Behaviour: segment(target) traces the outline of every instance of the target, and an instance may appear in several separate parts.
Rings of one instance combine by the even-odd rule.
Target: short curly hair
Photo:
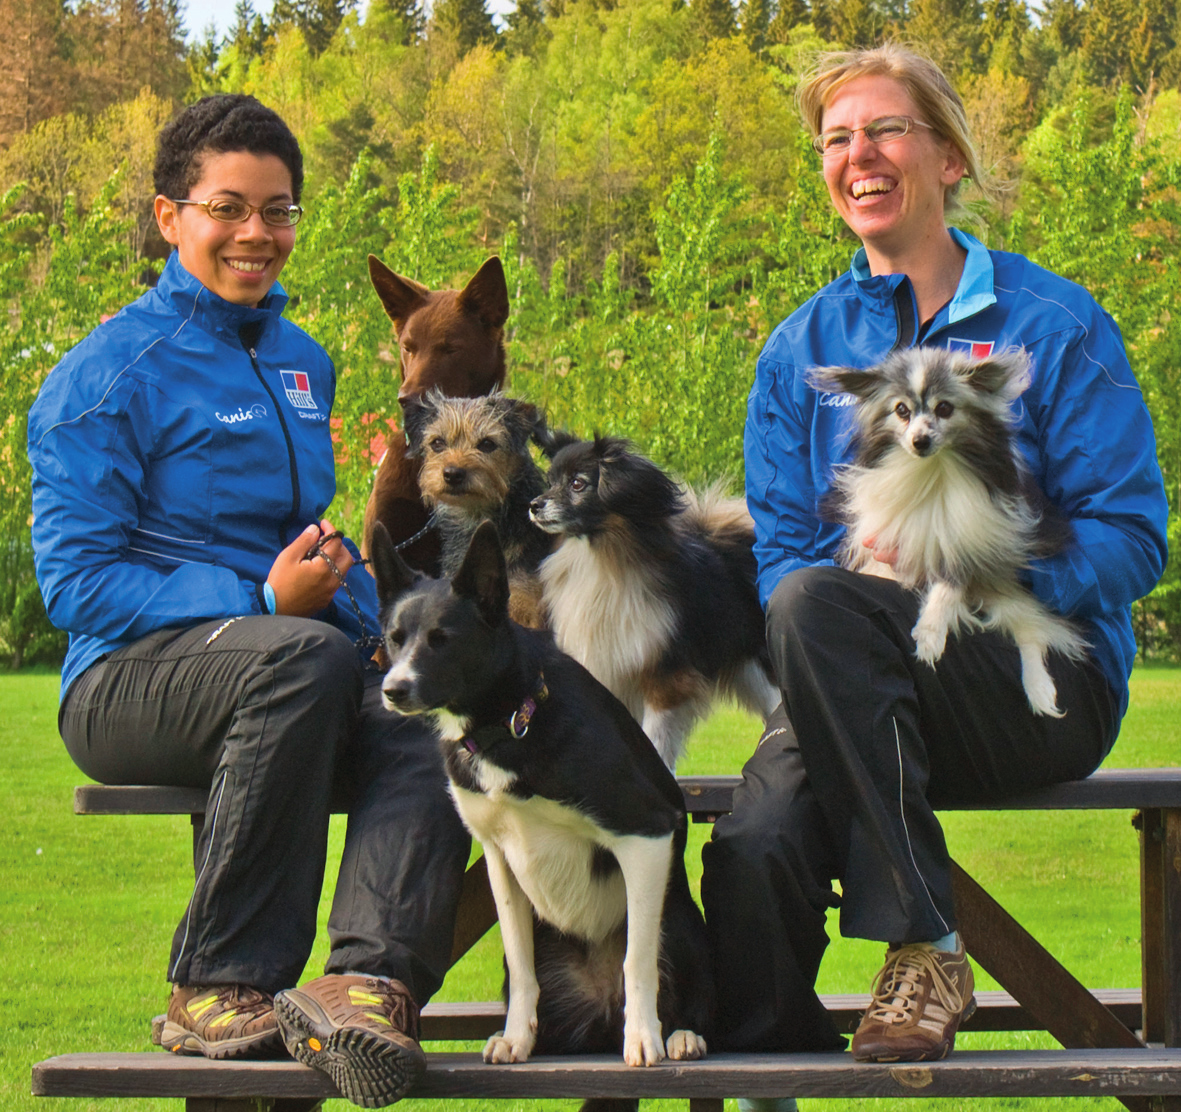
[[[279,115],[252,96],[241,94],[220,94],[205,97],[183,110],[162,129],[158,137],[153,181],[158,195],[184,200],[201,177],[203,156],[208,152],[222,153],[244,151],[259,155],[273,154],[282,160],[291,173],[293,201],[299,203],[303,182],[303,160],[298,141]]]

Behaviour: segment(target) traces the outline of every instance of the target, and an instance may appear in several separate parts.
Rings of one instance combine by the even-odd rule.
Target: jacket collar
[[[991,254],[980,241],[954,227],[949,227],[950,236],[968,253],[956,292],[948,306],[948,324],[953,324],[973,316],[995,304],[997,300],[994,290],[994,269]],[[855,253],[849,270],[860,294],[874,300],[889,300],[906,277],[902,274],[872,275],[869,269],[866,253],[863,247]]]
[[[278,319],[287,305],[289,298],[282,286],[276,283],[258,307],[239,305],[228,301],[213,293],[186,270],[179,260],[179,254],[174,250],[170,255],[156,287],[157,293],[167,301],[175,312],[210,332],[230,334],[236,339],[243,325],[254,324],[265,330],[270,323]]]

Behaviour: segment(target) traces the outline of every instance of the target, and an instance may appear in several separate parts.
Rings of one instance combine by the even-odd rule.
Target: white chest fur
[[[451,792],[465,825],[481,843],[496,845],[540,917],[565,932],[598,942],[622,924],[626,914],[626,892],[622,874],[616,870],[605,877],[594,874],[592,863],[595,846],[609,849],[616,838],[579,813],[554,801],[537,797],[520,799],[498,792],[482,795],[452,785]]]
[[[545,559],[540,568],[546,607],[558,646],[581,663],[638,717],[644,704],[637,685],[637,674],[654,661],[675,630],[674,610],[660,597],[658,585],[642,565],[601,545],[595,548],[584,538],[567,538],[555,553]]]

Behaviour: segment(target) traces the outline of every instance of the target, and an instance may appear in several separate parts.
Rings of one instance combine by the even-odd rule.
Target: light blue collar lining
[[[994,291],[994,268],[990,254],[980,241],[954,227],[947,228],[954,241],[966,251],[967,255],[957,290],[948,307],[948,324],[953,324],[973,316],[995,304],[997,300]],[[873,277],[869,269],[866,252],[863,246],[855,253],[850,268],[851,276],[858,282],[864,282]]]

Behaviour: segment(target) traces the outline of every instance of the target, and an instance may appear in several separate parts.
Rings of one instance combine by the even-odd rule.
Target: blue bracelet
[[[263,594],[268,612],[272,615],[276,613],[276,599],[274,591],[269,582],[264,582],[263,587]]]

